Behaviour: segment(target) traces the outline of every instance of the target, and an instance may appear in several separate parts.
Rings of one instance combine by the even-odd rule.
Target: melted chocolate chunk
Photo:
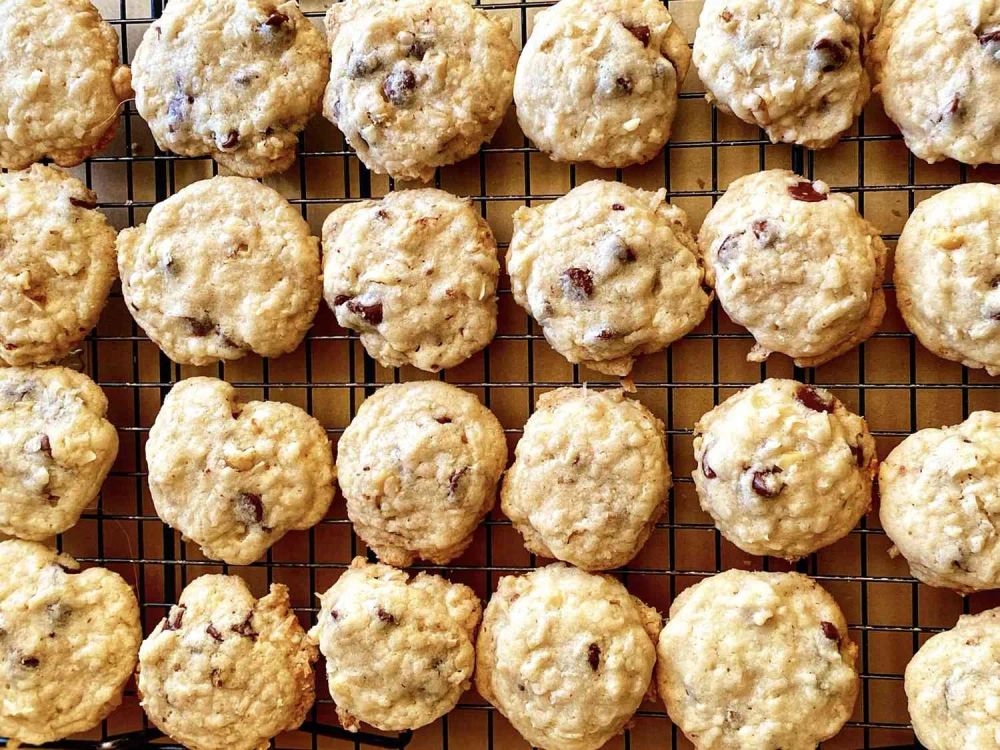
[[[717,474],[713,468],[708,464],[706,459],[704,455],[703,455],[701,463],[702,472],[704,476],[708,479],[713,479],[717,477]]]
[[[193,97],[182,92],[178,92],[170,101],[168,105],[167,118],[169,132],[174,132],[177,126],[187,119],[188,112],[194,101]]]
[[[414,59],[422,60],[431,46],[430,41],[418,39],[411,44],[407,50],[407,56]]]
[[[612,203],[612,210],[617,212],[620,211],[624,211],[626,207],[622,204],[618,203],[614,203],[613,205]]]
[[[186,605],[182,604],[173,608],[166,619],[163,627],[163,631],[177,631],[182,625],[184,614],[186,610]]]
[[[436,422],[440,424],[450,424],[453,420],[447,416],[445,416],[436,418]]]
[[[650,28],[646,25],[638,25],[634,26],[627,24],[623,24],[626,29],[638,40],[645,46],[648,45],[650,38]]]
[[[356,300],[351,300],[346,303],[348,311],[371,325],[376,326],[380,324],[383,320],[383,307],[380,302],[376,302],[369,305],[366,305]]]
[[[402,107],[408,105],[413,99],[417,83],[415,75],[411,70],[403,68],[395,70],[388,75],[383,81],[382,90],[386,100],[397,106]]]
[[[567,298],[578,301],[582,301],[590,298],[593,294],[594,287],[592,273],[587,269],[572,267],[563,272],[561,276],[561,281],[564,294]]]
[[[588,652],[587,656],[588,662],[592,670],[596,672],[598,669],[600,664],[601,650],[597,643],[591,643],[588,648]]]
[[[827,73],[835,71],[842,67],[848,60],[850,56],[850,49],[843,43],[827,38],[822,38],[815,43],[812,48],[816,53],[822,72]]]
[[[334,306],[337,307],[349,301],[351,297],[347,295],[337,295],[334,300]]]
[[[96,209],[98,205],[97,201],[88,199],[82,199],[71,197],[69,199],[70,204],[76,207],[86,209]]]
[[[376,54],[352,54],[348,62],[348,77],[354,79],[364,77],[376,72],[382,67],[382,61]]]
[[[828,413],[833,413],[835,408],[835,401],[832,399],[828,399],[813,388],[807,385],[801,385],[796,389],[795,396],[796,400],[808,408],[814,411]]]
[[[220,142],[220,147],[224,149],[233,149],[239,144],[239,134],[237,130],[232,130],[226,135],[225,139]]]
[[[39,439],[39,451],[44,453],[51,457],[52,457],[52,450],[51,443],[50,439],[48,435],[42,434]]]
[[[23,667],[31,669],[35,669],[40,666],[40,662],[38,658],[33,656],[25,656],[20,659],[20,663]]]
[[[394,615],[379,607],[376,613],[380,621],[392,625],[398,624],[398,620]]]
[[[863,468],[866,462],[865,460],[863,447],[860,442],[860,435],[859,438],[859,443],[856,445],[850,445],[850,450],[855,459],[856,464],[859,468]]]
[[[261,524],[264,517],[264,507],[262,503],[262,497],[257,494],[240,492],[235,499],[235,513],[238,519],[247,526]]]
[[[773,498],[778,496],[784,487],[784,482],[779,475],[783,472],[780,468],[775,466],[766,469],[758,470],[753,473],[751,485],[755,493],[764,498]]]
[[[269,14],[268,18],[265,20],[264,25],[268,27],[275,28],[279,27],[287,23],[289,20],[288,16],[279,11],[275,10]]]
[[[833,641],[840,641],[840,632],[836,625],[827,621],[822,621],[820,626],[825,637]]]
[[[980,33],[978,37],[980,45],[984,46],[1000,43],[1000,28],[986,32]]]
[[[189,317],[183,318],[188,324],[193,334],[197,336],[207,336],[213,334],[217,328],[213,321],[205,319],[200,319]]]
[[[745,232],[740,231],[727,236],[718,247],[716,253],[716,257],[718,261],[723,267],[727,267],[735,258],[739,251],[739,243]]]
[[[627,76],[620,76],[615,79],[616,90],[620,93],[627,95],[632,93],[634,84],[631,78]]]
[[[216,629],[214,625],[210,623],[207,627],[207,633],[215,640],[219,642],[223,642],[223,637],[221,633]]]
[[[458,488],[460,482],[463,476],[468,473],[470,467],[464,467],[453,472],[449,478],[449,495],[454,496]]]
[[[231,630],[236,633],[244,637],[250,638],[252,640],[256,640],[259,634],[253,629],[252,624],[253,613],[251,610],[245,619],[242,623],[232,626]]]
[[[788,192],[793,199],[803,202],[821,202],[827,200],[828,195],[817,191],[813,186],[812,182],[803,180],[794,185],[788,186]]]

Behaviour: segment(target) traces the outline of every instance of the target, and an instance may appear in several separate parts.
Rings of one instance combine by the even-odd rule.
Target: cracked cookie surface
[[[185,156],[211,156],[220,164],[238,175],[254,178],[285,171],[294,163],[298,136],[312,116],[319,113],[330,64],[323,35],[302,13],[297,3],[274,0],[173,0],[147,31],[134,56],[133,69],[136,106],[161,148]]]
[[[315,696],[313,666],[318,651],[290,608],[288,587],[271,583],[269,595],[257,600],[239,576],[207,575],[197,578],[184,589],[178,602],[140,646],[137,681],[142,707],[153,724],[170,737],[193,750],[267,750],[274,735],[299,728],[313,704]]]
[[[121,703],[124,686],[133,671],[142,634],[138,601],[130,587],[118,574],[98,566],[81,572],[74,558],[36,542],[10,540],[0,543],[0,735],[16,742],[35,744],[59,741],[70,735],[93,729]]]
[[[326,659],[329,689],[342,725],[351,731],[358,731],[361,720],[384,731],[402,731],[427,725],[454,708],[464,691],[470,687],[475,661],[475,636],[481,613],[481,603],[471,588],[425,571],[413,576],[384,564],[370,564],[359,556],[322,597],[317,623],[310,632]]]
[[[143,225],[123,230],[116,241],[123,296],[135,320],[170,359],[181,364],[203,365],[242,357],[251,351],[267,358],[293,351],[302,341],[318,309],[322,291],[319,240],[311,235],[307,222],[277,191],[253,180],[239,177],[217,177],[192,184],[154,207]]]
[[[333,499],[335,474],[330,444],[322,425],[305,411],[291,404],[267,401],[241,401],[232,385],[213,378],[194,377],[180,382],[169,392],[151,429],[146,447],[150,493],[157,513],[163,521],[200,546],[207,557],[239,565],[253,563],[289,531],[309,529],[322,519]]]

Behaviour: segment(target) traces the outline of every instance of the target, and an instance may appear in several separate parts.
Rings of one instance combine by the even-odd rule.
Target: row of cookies
[[[311,325],[323,295],[344,327],[358,331],[366,351],[384,366],[412,365],[433,372],[457,365],[488,345],[497,330],[497,244],[488,224],[467,201],[435,189],[394,191],[382,199],[353,202],[334,209],[323,226],[323,251],[299,212],[274,190],[248,178],[220,177],[195,183],[153,207],[145,224],[116,233],[96,209],[96,196],[77,180],[53,167],[38,166],[0,176],[0,237],[8,248],[0,262],[0,359],[11,365],[43,364],[64,358],[96,324],[118,269],[125,301],[135,320],[172,360],[201,366],[254,353],[272,358],[297,348]],[[665,191],[650,192],[615,182],[589,181],[545,206],[518,208],[506,261],[513,297],[539,324],[549,344],[569,360],[609,374],[627,376],[636,357],[661,350],[702,323],[715,294],[731,319],[750,330],[757,342],[747,358],[761,362],[773,352],[788,354],[800,366],[818,366],[868,339],[880,325],[887,305],[882,287],[887,251],[877,231],[859,215],[850,197],[787,171],[771,170],[736,179],[709,213],[696,239],[684,211],[666,202]],[[995,373],[1000,367],[1000,253],[989,223],[1000,221],[1000,187],[979,183],[954,187],[921,203],[907,222],[896,252],[895,279],[902,316],[924,345],[941,356]]]
[[[655,0],[563,0],[537,14],[519,60],[508,22],[460,0],[349,0],[332,4],[325,20],[329,44],[291,0],[174,0],[144,34],[129,68],[119,64],[116,35],[88,0],[4,0],[3,12],[15,25],[0,38],[0,97],[12,103],[0,124],[0,167],[21,168],[45,157],[70,166],[103,147],[114,135],[120,105],[134,86],[135,104],[161,149],[188,156],[210,156],[239,175],[257,177],[285,170],[293,163],[298,136],[320,107],[370,169],[403,179],[430,180],[436,168],[468,158],[493,136],[513,99],[524,134],[555,159],[618,168],[650,160],[667,142],[692,53],[664,4]],[[1000,21],[990,0],[895,2],[873,36],[881,5],[873,0],[840,0],[826,4],[804,4],[795,0],[708,0],[702,10],[692,56],[713,103],[766,130],[771,139],[820,148],[836,143],[871,96],[870,67],[888,112],[917,156],[932,161],[950,157],[972,164],[1000,161],[999,116],[988,93],[999,80]]]
[[[501,506],[531,552],[593,571],[624,566],[638,554],[665,510],[671,481],[663,422],[622,391],[564,387],[542,395],[526,425],[507,474],[507,442],[499,420],[473,395],[440,380],[388,385],[367,398],[339,440],[336,464],[323,426],[302,409],[287,403],[241,400],[231,384],[201,376],[179,382],[166,397],[145,445],[150,495],[159,518],[199,546],[208,558],[234,564],[252,564],[289,531],[309,529],[324,518],[333,500],[336,476],[356,532],[383,561],[403,568],[418,559],[444,565],[462,554],[494,504],[502,475]],[[702,417],[694,427],[694,484],[701,505],[729,541],[749,553],[797,560],[845,537],[869,509],[878,462],[874,440],[865,422],[825,389],[788,380],[771,379],[735,394]],[[989,522],[1000,476],[1000,414],[982,410],[958,426],[919,430],[894,449],[880,468],[881,524],[918,579],[965,592],[1000,587],[1000,549]],[[96,497],[118,451],[102,390],[81,373],[57,367],[0,369],[0,410],[7,439],[2,459],[6,480],[0,498],[0,533],[42,541],[71,528]]]
[[[848,623],[834,599],[816,582],[801,574],[732,570],[707,578],[681,592],[672,603],[667,621],[613,578],[556,563],[519,576],[502,576],[485,610],[471,588],[423,571],[412,578],[401,570],[356,558],[323,595],[314,627],[306,633],[290,606],[288,588],[277,583],[258,601],[239,576],[203,575],[185,587],[178,602],[144,639],[135,594],[116,573],[97,567],[82,572],[72,558],[38,543],[11,540],[0,543],[0,736],[29,743],[53,742],[94,727],[117,707],[134,668],[142,708],[154,726],[192,750],[260,750],[277,734],[299,728],[315,702],[314,661],[323,653],[329,690],[342,726],[356,732],[362,721],[386,732],[419,728],[450,712],[472,685],[505,716],[525,739],[542,750],[595,750],[626,728],[644,700],[662,699],[670,717],[697,749],[766,747],[811,748],[838,733],[851,714],[859,691],[857,648],[848,635]],[[999,729],[995,715],[996,688],[982,669],[1000,651],[1000,609],[961,618],[957,626],[926,641],[907,666],[905,682],[914,729],[928,750],[960,750],[988,746]]]

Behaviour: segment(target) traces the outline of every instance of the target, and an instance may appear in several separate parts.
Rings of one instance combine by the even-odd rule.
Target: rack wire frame
[[[732,566],[789,570],[787,564],[735,554],[693,502],[690,449],[691,420],[681,415],[693,394],[709,394],[706,411],[734,391],[774,375],[823,383],[871,421],[881,454],[927,422],[923,401],[944,400],[943,412],[958,422],[976,408],[1000,408],[1000,387],[981,373],[934,361],[901,326],[881,331],[834,371],[793,368],[785,361],[733,368],[727,363],[753,342],[714,305],[707,321],[681,345],[646,359],[657,361],[651,376],[636,375],[638,398],[652,400],[666,424],[674,484],[668,509],[647,547],[655,550],[653,565],[641,558],[616,573],[631,589],[663,610],[684,586]],[[161,355],[126,313],[116,286],[107,318],[86,340],[77,362],[108,392],[121,439],[121,453],[96,508],[84,514],[80,527],[58,538],[57,545],[87,564],[105,565],[123,574],[135,586],[147,634],[194,575],[231,568],[206,560],[157,519],[148,500],[142,456],[145,438],[156,408],[173,383],[192,373]],[[917,747],[899,702],[904,661],[928,635],[949,627],[958,613],[977,611],[1000,602],[989,594],[960,599],[918,585],[900,564],[886,563],[887,540],[871,513],[844,542],[855,561],[845,569],[819,552],[793,567],[820,580],[847,606],[851,637],[859,643],[862,688],[855,714],[843,733],[823,747]],[[347,414],[324,423],[335,441],[364,397],[387,382],[398,382],[417,374],[380,368],[362,350],[355,335],[338,328],[326,310],[296,356],[302,371],[292,378],[278,362],[258,361],[254,374],[230,363],[208,371],[265,398],[287,398],[316,413],[329,392],[346,393]],[[656,168],[672,202],[714,202],[724,192],[730,156],[756,152],[756,164],[738,159],[743,171],[784,166],[812,178],[822,178],[814,152],[771,145],[762,132],[732,132],[733,123],[702,103],[701,116],[710,118],[710,137],[675,138],[643,175]],[[305,726],[276,740],[275,748],[505,748],[522,746],[503,718],[471,691],[451,715],[416,733],[351,735],[336,726],[321,667],[316,679],[321,696]],[[539,392],[571,383],[615,385],[574,365],[554,370],[542,335],[510,298],[509,285],[500,284],[501,307],[511,320],[477,362],[475,374],[440,375],[478,393],[494,409],[512,392],[526,397],[529,415]],[[99,204],[120,227],[139,224],[149,208],[179,190],[178,172],[188,160],[153,149],[145,125],[130,102],[123,110],[120,132],[110,151],[87,160],[78,172],[91,185],[108,182],[101,174],[112,167],[117,190]],[[834,187],[854,194],[862,214],[883,193],[903,195],[907,216],[920,196],[969,180],[970,170],[954,165],[929,172],[906,151],[894,129],[865,132],[871,106],[841,146],[854,154],[855,178]],[[294,604],[303,624],[311,624],[318,609],[308,594],[322,592],[363,546],[352,534],[339,497],[330,516],[313,529],[268,552],[265,560],[238,571],[259,588],[290,577],[308,593]],[[314,145],[311,127],[300,141],[300,158],[290,174],[291,200],[316,225],[312,210],[372,196],[395,184],[378,184],[343,143]],[[532,168],[552,169],[525,138],[487,146],[461,168],[473,178],[462,183],[485,217],[496,220],[492,207],[548,201],[562,192],[535,189]],[[480,528],[480,556],[434,570],[471,585],[486,599],[501,575],[529,570],[539,562],[525,551],[520,559],[500,549],[516,535],[497,510]],[[86,738],[59,743],[58,747],[105,748],[170,747],[143,716],[131,685],[124,706]],[[140,33],[164,11],[161,0],[97,0],[107,19],[120,31],[122,60],[130,60]],[[658,704],[643,704],[633,728],[608,747],[631,749],[690,747]],[[475,0],[476,4],[511,17],[524,44],[532,14],[553,0]],[[677,164],[688,150],[708,155],[708,179],[694,186],[676,186]],[[343,190],[316,196],[309,183],[317,162],[327,174],[343,171]],[[520,188],[496,192],[487,172],[494,169],[520,174]],[[342,347],[347,356],[337,378],[320,375],[331,347]],[[699,0],[664,0],[676,17],[697,18]],[[523,354],[524,376],[504,378],[502,362],[513,354]],[[879,172],[897,172],[897,179],[873,179],[872,161],[904,163]],[[887,598],[909,612],[909,621],[892,619],[880,604]],[[569,188],[586,179],[583,168],[564,166]],[[902,360],[891,374],[877,364],[887,351]],[[702,101],[703,91],[689,88],[682,93],[682,107]],[[520,433],[521,421],[504,425],[511,447]],[[708,563],[691,564],[688,549],[708,553]],[[633,172],[617,170],[600,176],[631,182]],[[319,20],[324,9],[303,1],[308,16]],[[701,370],[687,366],[694,356],[709,360]],[[997,173],[985,168],[975,178],[994,181]],[[880,402],[886,392],[895,396],[889,406]],[[447,183],[439,170],[434,185]],[[873,158],[871,149],[890,147]]]

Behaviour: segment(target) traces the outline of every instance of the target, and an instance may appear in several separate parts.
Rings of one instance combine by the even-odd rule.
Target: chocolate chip
[[[184,319],[188,324],[193,334],[197,336],[207,336],[213,334],[216,329],[215,323],[210,320],[185,317]]]
[[[27,656],[20,659],[20,664],[24,667],[31,669],[39,668],[40,663],[39,658],[32,656]]]
[[[978,37],[980,45],[985,46],[994,43],[1000,43],[1000,29],[996,29],[988,32],[980,33]]]
[[[840,632],[836,625],[827,621],[822,621],[821,624],[822,631],[825,637],[833,641],[840,641]]]
[[[354,79],[367,76],[377,71],[382,67],[382,63],[379,57],[373,53],[368,54],[352,54],[348,62],[348,77]]]
[[[817,191],[813,186],[812,182],[803,180],[794,185],[788,187],[788,191],[793,199],[804,202],[821,202],[827,200],[828,195]]]
[[[613,205],[612,203],[612,210],[615,211],[624,211],[626,207],[622,204],[618,203],[614,203]]]
[[[259,634],[253,629],[252,624],[253,613],[251,610],[245,619],[242,623],[232,626],[230,630],[244,637],[250,638],[252,640],[256,640]]]
[[[646,25],[638,25],[634,26],[627,24],[623,24],[626,29],[645,46],[648,45],[650,38],[650,28]]]
[[[372,325],[377,327],[383,320],[383,307],[380,302],[376,302],[369,305],[364,304],[356,300],[351,300],[346,303],[348,311]]]
[[[231,130],[226,136],[226,138],[219,144],[222,149],[231,149],[237,146],[239,142],[239,133],[235,130]]]
[[[588,662],[592,670],[596,672],[598,669],[600,664],[601,650],[597,643],[591,643],[588,648],[588,652],[587,656]]]
[[[779,495],[784,486],[784,482],[779,475],[783,472],[781,469],[775,466],[753,472],[751,486],[755,493],[766,498],[773,498]]]
[[[168,616],[165,621],[163,628],[164,631],[176,631],[181,627],[186,609],[186,605],[181,604],[172,608]]]
[[[956,94],[952,98],[945,113],[952,117],[960,117],[962,113],[962,102],[960,97]]]
[[[458,486],[463,476],[468,473],[469,467],[466,466],[452,473],[449,479],[449,495],[454,496],[458,488]]]
[[[82,199],[71,197],[69,199],[70,204],[76,207],[86,209],[96,209],[98,204],[96,200]]]
[[[993,289],[1000,288],[1000,275],[995,275],[997,276],[993,276],[989,282],[989,286]]]
[[[631,94],[634,85],[632,79],[626,76],[620,76],[615,79],[616,88],[619,92],[627,95]]]
[[[431,46],[431,42],[424,40],[418,39],[411,43],[407,51],[407,56],[414,59],[422,60]]]
[[[708,464],[706,459],[704,455],[703,455],[701,463],[702,472],[704,476],[708,479],[713,479],[717,477],[717,474],[713,468]]]
[[[796,400],[808,408],[814,411],[828,413],[833,413],[835,408],[835,402],[832,398],[828,399],[813,388],[807,385],[801,385],[796,389],[795,396]]]
[[[44,434],[40,436],[39,443],[39,450],[44,453],[51,457],[53,456],[52,451],[51,442],[49,436]]]
[[[619,338],[623,335],[611,329],[606,328],[602,328],[597,334],[597,338],[600,340],[611,340]]]
[[[405,106],[413,100],[416,83],[416,78],[411,70],[404,68],[393,70],[383,81],[382,90],[386,100],[399,107]]]
[[[379,606],[376,613],[380,621],[389,624],[394,625],[398,624],[396,617]]]
[[[588,269],[572,267],[562,272],[561,279],[564,296],[577,301],[582,301],[588,299],[592,296],[594,287],[592,273]]]
[[[211,672],[211,682],[213,687],[220,688],[223,686],[223,682],[222,678],[221,673],[218,669],[213,669]]]
[[[269,14],[268,18],[265,20],[264,25],[268,27],[275,28],[279,27],[288,22],[289,20],[288,16],[276,10]]]
[[[337,307],[345,303],[351,299],[351,297],[347,295],[337,295],[334,300],[334,307]]]
[[[170,132],[174,132],[175,128],[186,119],[189,110],[194,101],[194,97],[179,91],[169,102],[167,113],[168,117],[167,121]]]
[[[449,424],[453,421],[450,417],[445,416],[436,418],[436,422],[440,424]]]
[[[812,48],[817,54],[819,66],[824,73],[832,72],[842,67],[848,60],[850,56],[850,51],[844,43],[827,38],[822,38],[815,43]]]
[[[330,613],[330,617],[335,621],[339,620],[340,615],[338,611],[336,610],[331,610]]]
[[[214,625],[210,623],[207,627],[207,634],[215,640],[219,642],[223,642],[223,637],[221,633],[216,629]]]
[[[856,445],[850,445],[850,451],[855,458],[856,464],[859,468],[865,467],[865,460],[863,447],[860,442]]]
[[[253,493],[240,492],[235,499],[235,513],[238,519],[247,526],[261,524],[264,517],[264,509],[261,496]]]
[[[735,259],[739,252],[739,244],[741,239],[746,233],[742,231],[727,236],[718,247],[716,253],[716,257],[719,263],[725,268]]]

